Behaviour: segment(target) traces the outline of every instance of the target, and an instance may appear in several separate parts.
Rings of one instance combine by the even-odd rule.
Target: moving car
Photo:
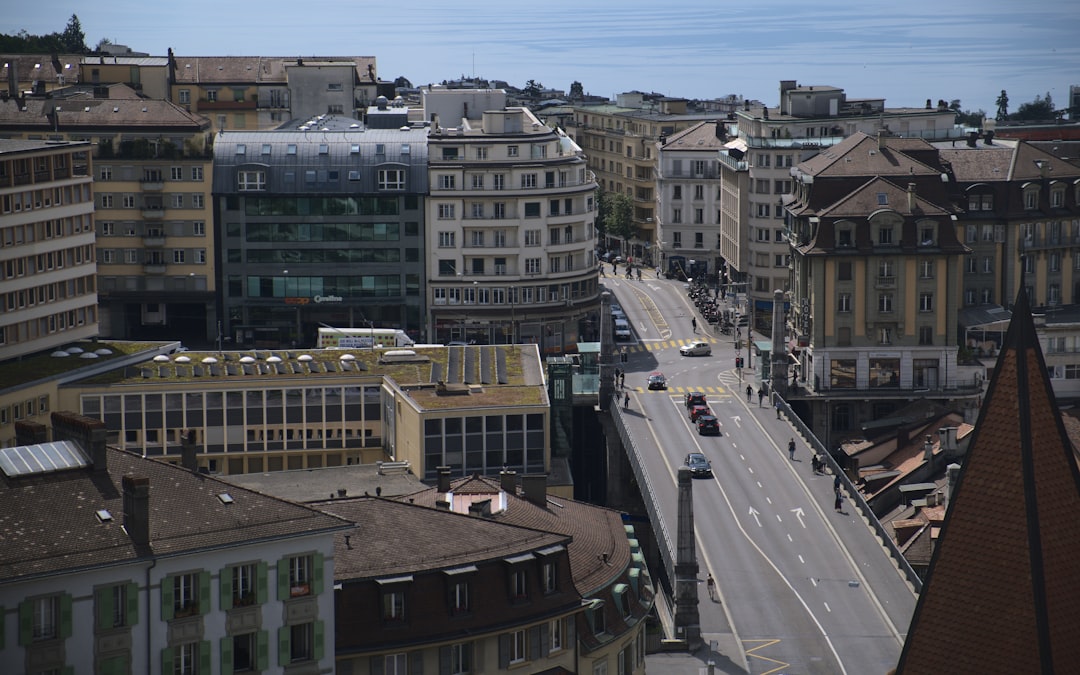
[[[665,390],[667,387],[665,375],[658,371],[653,371],[648,378],[648,390]]]
[[[685,395],[684,400],[684,405],[688,410],[695,405],[707,405],[705,392],[690,392]]]
[[[712,415],[707,414],[703,415],[700,415],[697,420],[697,427],[699,435],[721,435],[718,419]]]
[[[712,475],[711,464],[707,458],[701,453],[689,453],[684,461],[685,465],[690,468],[692,477],[709,477]]]
[[[703,415],[712,415],[711,409],[706,405],[695,405],[690,410],[689,417],[691,421],[696,423],[699,417]]]
[[[707,356],[711,355],[711,345],[705,341],[696,341],[680,348],[680,354],[683,356]]]

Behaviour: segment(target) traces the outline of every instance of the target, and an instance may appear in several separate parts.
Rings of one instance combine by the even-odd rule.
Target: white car
[[[695,341],[680,348],[680,354],[684,356],[707,356],[711,355],[711,345],[705,341]]]

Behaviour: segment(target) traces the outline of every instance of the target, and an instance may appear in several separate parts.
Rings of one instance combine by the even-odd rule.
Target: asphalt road
[[[833,507],[832,477],[812,474],[810,450],[787,421],[778,418],[766,399],[760,407],[756,393],[748,403],[744,388],[754,372],[736,373],[733,338],[716,334],[698,318],[696,335],[690,324],[695,311],[682,282],[646,278],[641,281],[604,279],[629,317],[637,342],[628,346],[625,383],[632,399],[624,417],[631,427],[656,498],[674,535],[677,511],[676,472],[688,452],[702,451],[712,462],[713,477],[694,480],[694,508],[702,580],[711,572],[717,582],[719,601],[710,600],[702,583],[700,611],[703,635],[726,631],[741,647],[750,673],[852,673],[885,673],[896,664],[917,598],[855,510],[846,505],[839,514]],[[687,417],[682,398],[687,391],[704,391],[721,425],[722,436],[699,436]],[[681,357],[677,346],[699,338],[714,340],[712,356]],[[645,384],[650,371],[663,371],[670,387],[665,391],[648,391]],[[788,438],[797,440],[795,460],[788,459]]]

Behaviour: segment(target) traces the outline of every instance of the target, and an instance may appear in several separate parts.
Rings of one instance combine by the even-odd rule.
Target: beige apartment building
[[[544,355],[576,351],[578,342],[599,339],[598,271],[594,259],[595,182],[580,147],[562,131],[545,126],[527,108],[507,107],[503,90],[463,90],[433,89],[424,91],[424,118],[433,120],[428,137],[429,197],[426,202],[427,275],[431,324],[427,334],[436,342],[537,344]]]

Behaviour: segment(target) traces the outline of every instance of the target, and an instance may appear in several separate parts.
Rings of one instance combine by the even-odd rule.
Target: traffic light
[[[739,369],[743,368],[744,361],[742,356],[736,358],[736,368],[740,368]]]

